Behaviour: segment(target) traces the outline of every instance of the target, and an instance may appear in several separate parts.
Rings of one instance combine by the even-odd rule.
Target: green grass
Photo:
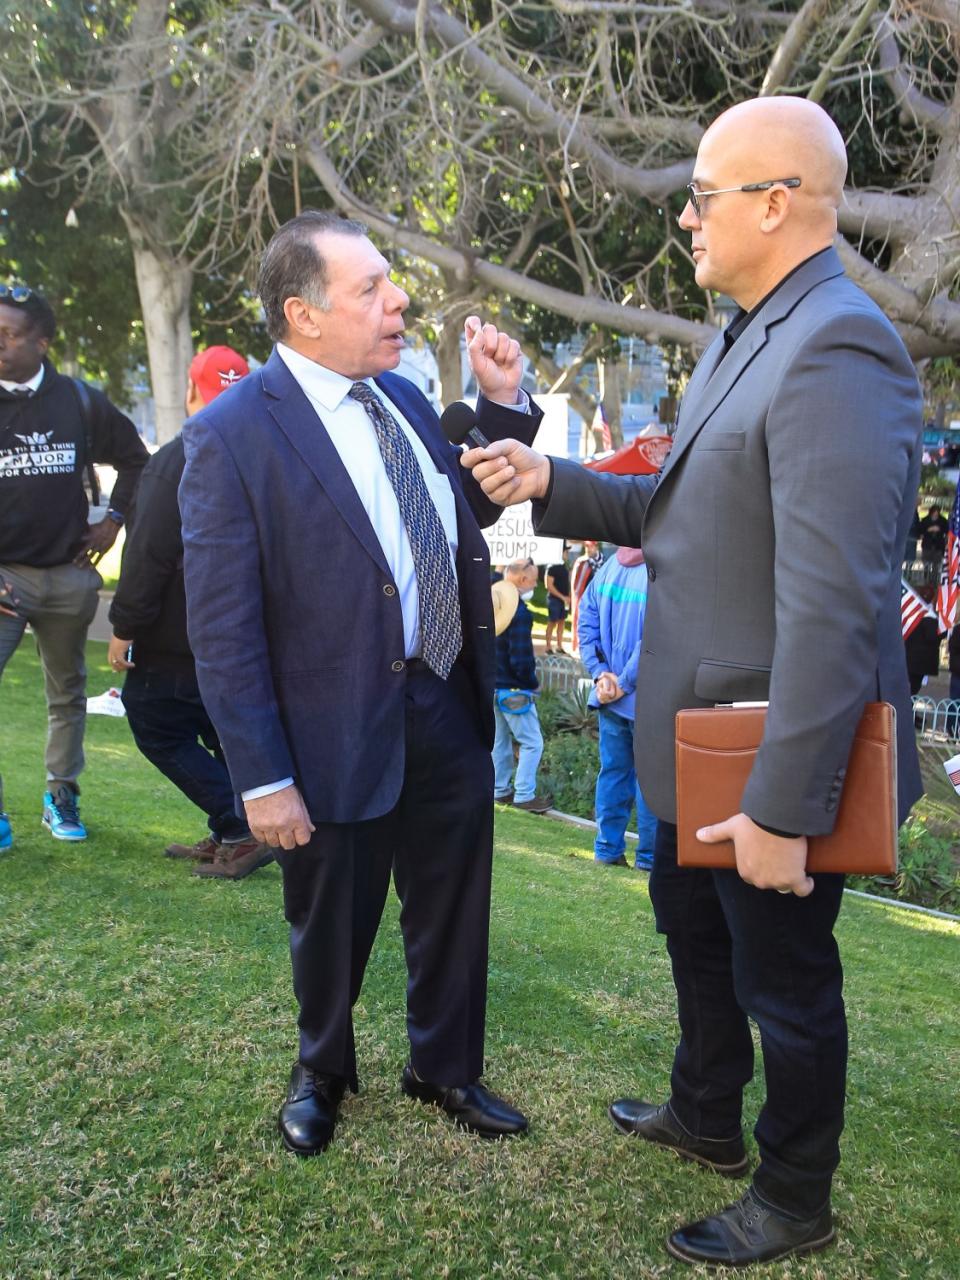
[[[486,1080],[528,1111],[533,1129],[527,1140],[495,1145],[453,1130],[439,1114],[401,1098],[397,1081],[405,1056],[402,965],[395,903],[390,903],[356,1014],[362,1089],[344,1105],[335,1143],[321,1159],[302,1162],[280,1150],[274,1121],[294,1053],[295,1028],[278,870],[273,866],[239,884],[200,881],[160,854],[166,841],[202,835],[200,816],[133,750],[125,721],[91,717],[82,809],[92,837],[82,846],[55,844],[39,826],[44,714],[35,656],[23,648],[8,667],[2,689],[2,755],[16,846],[0,860],[0,1277],[102,1278],[485,1277],[672,1277],[698,1274],[668,1259],[661,1242],[675,1225],[725,1203],[738,1186],[614,1133],[604,1113],[609,1099],[624,1092],[659,1099],[665,1091],[674,1035],[671,981],[641,874],[594,869],[588,835],[531,815],[498,813],[490,971]],[[840,916],[851,1030],[848,1124],[835,1196],[841,1238],[833,1251],[764,1272],[773,1277],[946,1279],[960,1275],[960,1178],[957,1161],[960,1042],[956,1013],[960,928],[881,905],[849,900]],[[108,686],[103,646],[91,645],[91,693]],[[762,1097],[758,1081],[746,1098],[748,1124]]]

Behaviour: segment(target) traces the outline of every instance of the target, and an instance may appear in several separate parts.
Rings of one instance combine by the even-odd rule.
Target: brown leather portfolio
[[[706,844],[696,840],[696,831],[741,812],[742,796],[763,734],[766,706],[732,706],[680,710],[676,717],[676,746],[679,865],[689,866],[735,868],[734,843]],[[855,735],[840,796],[836,824],[832,834],[810,837],[807,872],[840,872],[865,875],[888,875],[897,872],[896,767],[895,709],[886,702],[867,703]]]

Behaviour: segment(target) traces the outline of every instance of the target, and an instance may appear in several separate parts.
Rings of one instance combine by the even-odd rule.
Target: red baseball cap
[[[204,404],[208,404],[223,391],[249,373],[249,367],[245,359],[229,346],[210,346],[196,355],[190,365],[189,376],[196,386]]]

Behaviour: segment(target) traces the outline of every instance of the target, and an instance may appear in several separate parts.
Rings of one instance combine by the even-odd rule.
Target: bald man
[[[767,1094],[754,1130],[760,1155],[750,1186],[736,1203],[671,1235],[667,1250],[685,1262],[741,1266],[823,1248],[834,1238],[829,1195],[842,1131],[847,1048],[841,967],[833,930],[841,899],[842,876],[806,874],[807,839],[834,827],[852,737],[866,703],[881,697],[898,708],[900,819],[921,792],[899,622],[900,558],[913,511],[920,466],[921,396],[911,362],[892,325],[845,275],[833,244],[847,163],[842,138],[827,114],[806,100],[784,97],[747,101],[722,114],[704,135],[679,226],[690,233],[698,285],[733,297],[740,311],[699,360],[684,397],[671,454],[658,478],[600,476],[505,440],[464,456],[489,497],[504,504],[533,499],[540,533],[581,535],[644,547],[649,578],[647,613],[636,689],[644,713],[635,742],[637,781],[660,823],[650,888],[658,930],[666,935],[677,992],[679,1031],[669,1098],[660,1105],[624,1098],[609,1107],[614,1126],[733,1178],[750,1167],[741,1132],[742,1091],[754,1072],[750,1018],[760,1029]],[[737,815],[697,834],[705,841],[734,840],[737,871],[677,868],[673,721],[679,708],[768,699],[766,731]]]

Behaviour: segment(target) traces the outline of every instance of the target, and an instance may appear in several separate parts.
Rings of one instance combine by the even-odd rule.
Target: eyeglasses
[[[26,286],[20,285],[12,285],[0,283],[0,300],[9,299],[15,302],[23,302],[34,296],[33,290]]]
[[[779,179],[733,187],[703,191],[697,189],[694,183],[687,184],[686,189],[689,193],[689,201],[698,219],[702,218],[703,211],[700,201],[705,197],[723,193],[740,192],[754,192],[768,190],[777,185],[781,185],[790,188],[797,188],[801,186],[801,180],[798,176],[794,178]]]

